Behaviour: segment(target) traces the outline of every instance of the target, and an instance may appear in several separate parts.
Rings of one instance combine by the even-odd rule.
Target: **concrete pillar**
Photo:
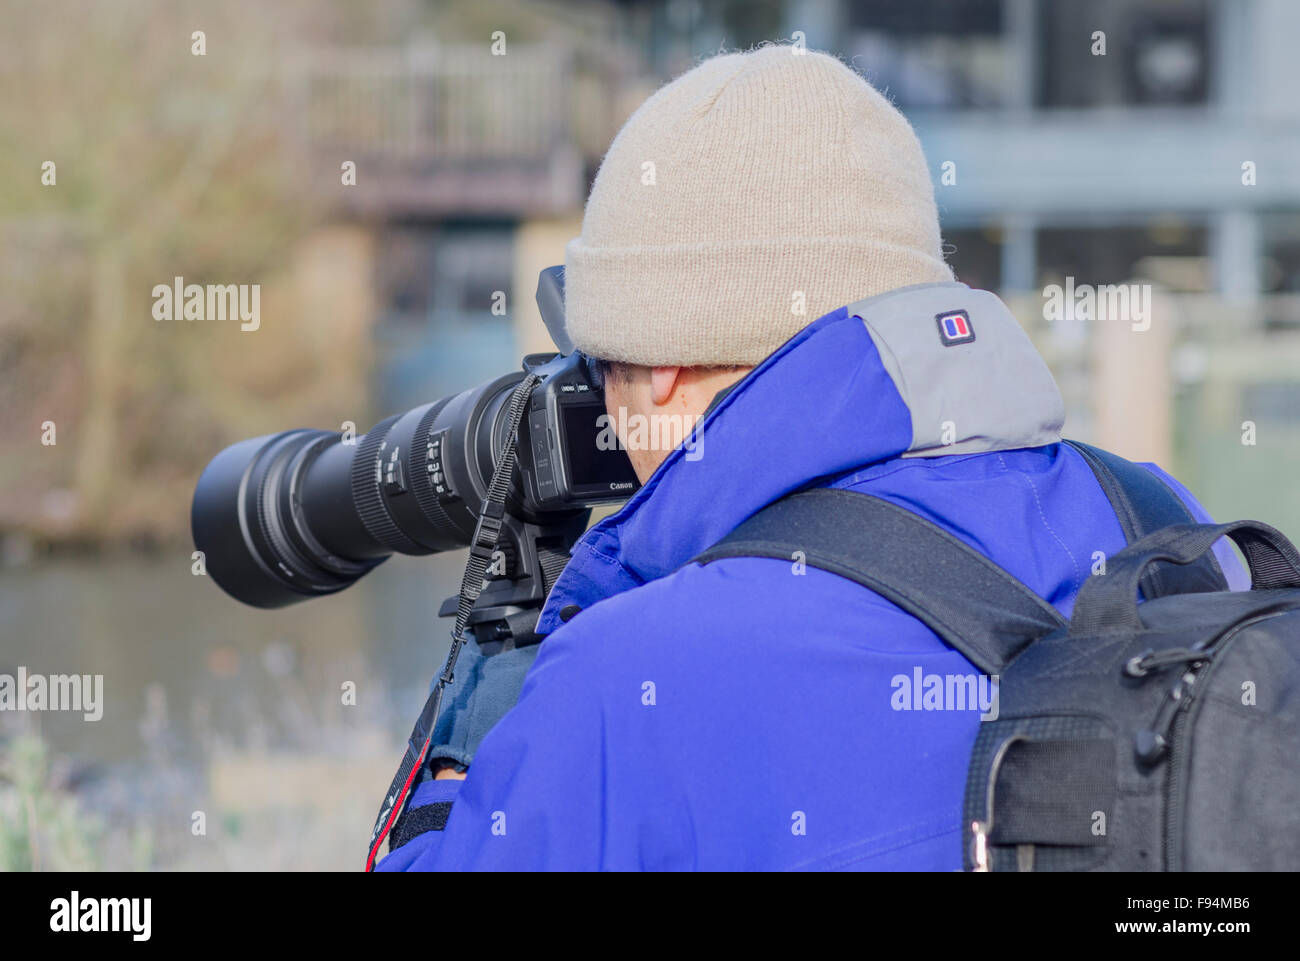
[[[1170,360],[1177,310],[1172,298],[1157,289],[1152,293],[1150,327],[1145,330],[1134,330],[1131,318],[1088,321],[1092,328],[1092,440],[1099,446],[1131,459],[1155,462],[1169,470],[1172,466],[1172,383]]]
[[[1255,211],[1242,207],[1221,211],[1215,215],[1211,223],[1210,242],[1215,292],[1231,303],[1252,303],[1258,300],[1261,292],[1261,268],[1262,240],[1259,218]],[[1242,187],[1243,195],[1250,188]]]
[[[1013,113],[1025,114],[1033,110],[1037,82],[1038,50],[1037,28],[1038,10],[1037,0],[1002,0],[1002,9],[1006,50],[1006,84],[1004,94],[1006,108]]]
[[[1036,253],[1036,222],[1034,218],[1023,215],[1011,215],[1004,219],[1002,231],[1003,236],[1000,286],[1003,293],[1015,293],[1032,291],[1038,288]]]

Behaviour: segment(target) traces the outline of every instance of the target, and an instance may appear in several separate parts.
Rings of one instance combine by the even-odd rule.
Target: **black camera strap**
[[[536,374],[528,374],[515,388],[511,395],[505,440],[477,521],[462,582],[450,648],[441,673],[422,709],[409,738],[405,755],[387,793],[373,829],[366,869],[371,872],[381,847],[406,804],[429,750],[445,687],[452,682],[455,663],[465,642],[465,631],[469,617],[486,583],[486,576],[503,524],[506,498],[510,491],[516,464],[516,438],[530,395],[542,378]]]

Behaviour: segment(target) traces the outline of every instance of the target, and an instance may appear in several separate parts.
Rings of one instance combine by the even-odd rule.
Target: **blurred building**
[[[606,144],[635,104],[658,84],[708,53],[774,39],[838,53],[894,99],[917,126],[930,161],[951,261],[961,281],[1001,292],[1046,354],[1067,397],[1070,433],[1176,469],[1218,513],[1257,514],[1300,531],[1300,503],[1288,479],[1300,473],[1300,110],[1289,77],[1292,40],[1300,31],[1300,5],[1288,0],[1100,0],[1087,4],[1033,0],[783,0],[705,3],[695,0],[589,1],[565,6],[576,13],[539,40],[510,42],[506,56],[492,56],[488,40],[425,39],[394,49],[309,51],[292,72],[297,121],[317,178],[337,180],[340,161],[357,162],[356,185],[340,191],[340,216],[374,234],[379,405],[391,408],[484,379],[500,370],[503,358],[546,346],[531,301],[537,269],[563,259],[563,242],[578,231],[582,200]],[[1045,289],[1073,285],[1150,284],[1154,299],[1149,330],[1125,322],[1045,319]]]

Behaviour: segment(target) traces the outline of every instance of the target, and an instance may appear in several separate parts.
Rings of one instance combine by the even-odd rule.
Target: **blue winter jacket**
[[[380,861],[379,870],[961,869],[961,795],[980,710],[899,710],[899,676],[977,674],[976,668],[919,622],[869,590],[836,575],[775,559],[733,558],[702,565],[687,563],[759,509],[793,490],[819,484],[869,492],[915,511],[978,549],[1066,614],[1097,560],[1124,546],[1120,526],[1085,461],[1059,441],[1064,408],[1052,377],[1010,313],[994,295],[953,283],[910,287],[837,310],[806,327],[723,397],[698,428],[694,450],[677,449],[623,509],[587,531],[549,597],[537,629],[546,636],[514,708],[486,735],[464,781],[425,781],[411,806],[453,801],[444,830],[421,834]],[[1221,545],[1219,558],[1235,587],[1243,586],[1241,568]],[[1209,519],[1183,488],[1152,465],[1200,518]],[[572,604],[583,610],[565,624],[558,612]],[[943,321],[960,311],[965,324]]]

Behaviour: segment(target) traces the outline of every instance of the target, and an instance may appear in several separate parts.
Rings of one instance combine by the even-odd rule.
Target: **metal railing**
[[[507,56],[493,56],[487,46],[414,46],[402,49],[319,49],[298,55],[290,64],[288,78],[299,133],[310,148],[347,148],[365,157],[377,157],[396,164],[427,164],[490,161],[543,161],[570,139],[569,89],[573,70],[573,54],[560,46],[510,46]]]

